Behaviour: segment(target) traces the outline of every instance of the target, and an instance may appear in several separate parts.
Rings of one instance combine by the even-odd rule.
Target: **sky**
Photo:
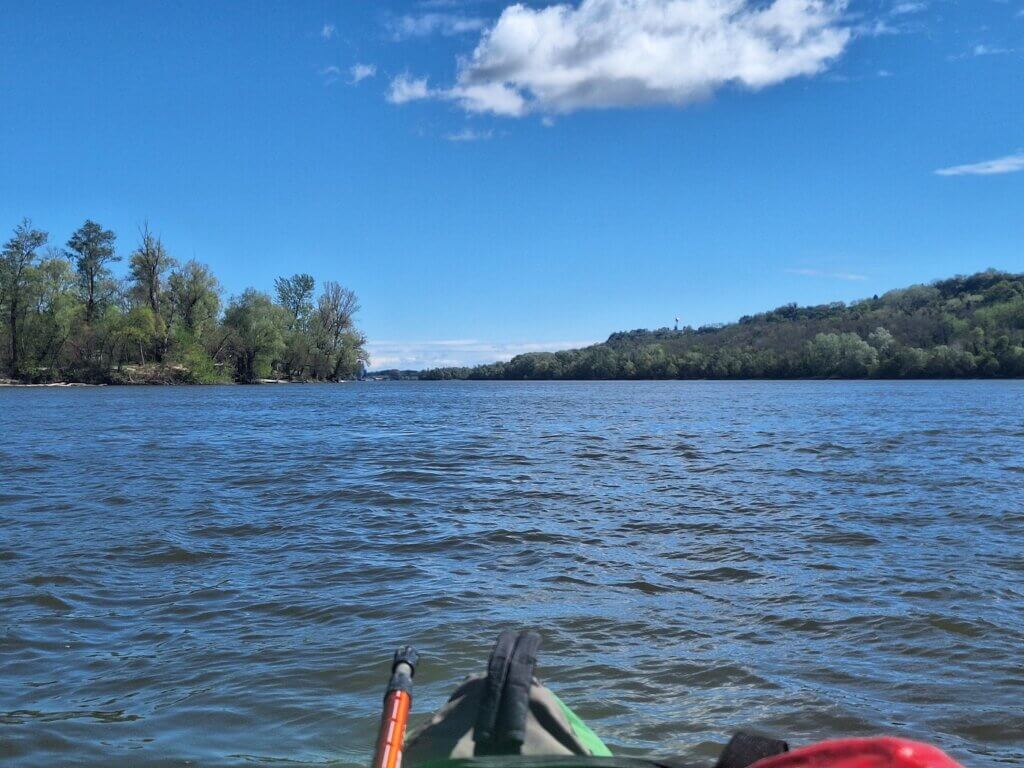
[[[467,364],[591,343],[619,330],[723,322],[790,302],[812,304],[861,298],[905,285],[993,267],[1024,272],[1024,0],[576,0],[517,4],[485,0],[126,1],[94,3],[8,0],[0,10],[0,229],[11,229],[26,215],[61,245],[87,216],[118,232],[118,252],[128,255],[146,221],[178,259],[210,263],[229,297],[250,286],[270,291],[275,277],[303,271],[356,290],[374,368]]]

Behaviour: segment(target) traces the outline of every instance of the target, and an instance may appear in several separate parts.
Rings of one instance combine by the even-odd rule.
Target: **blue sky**
[[[88,216],[119,232],[121,253],[130,252],[140,223],[148,220],[177,257],[210,263],[231,295],[250,285],[269,290],[275,276],[303,271],[353,287],[360,296],[375,367],[472,362],[593,341],[620,329],[717,322],[789,302],[815,303],[866,296],[906,284],[987,268],[1024,269],[1024,0],[575,0],[564,5],[447,0],[419,2],[33,2],[5,2],[0,20],[0,224],[11,229],[26,214],[60,243]]]

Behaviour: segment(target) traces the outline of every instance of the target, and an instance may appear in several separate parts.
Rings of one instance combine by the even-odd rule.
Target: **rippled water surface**
[[[291,761],[367,763],[392,648],[411,640],[423,651],[415,709],[423,718],[465,674],[482,669],[496,631],[505,626],[541,628],[545,638],[539,674],[619,752],[712,757],[731,732],[743,726],[803,743],[830,736],[893,732],[934,741],[971,767],[1024,763],[1024,382],[618,383],[401,383],[322,386],[0,391],[0,755],[5,765],[164,765]]]

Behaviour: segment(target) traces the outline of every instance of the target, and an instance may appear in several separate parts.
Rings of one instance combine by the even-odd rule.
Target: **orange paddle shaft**
[[[412,700],[412,681],[417,660],[417,652],[411,646],[404,646],[395,652],[392,667],[392,674],[386,693],[374,760],[371,768],[400,768],[402,752]]]

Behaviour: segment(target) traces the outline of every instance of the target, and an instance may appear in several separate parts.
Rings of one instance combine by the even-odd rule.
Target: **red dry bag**
[[[938,748],[923,743],[892,737],[879,737],[830,740],[760,760],[750,768],[963,768]]]

